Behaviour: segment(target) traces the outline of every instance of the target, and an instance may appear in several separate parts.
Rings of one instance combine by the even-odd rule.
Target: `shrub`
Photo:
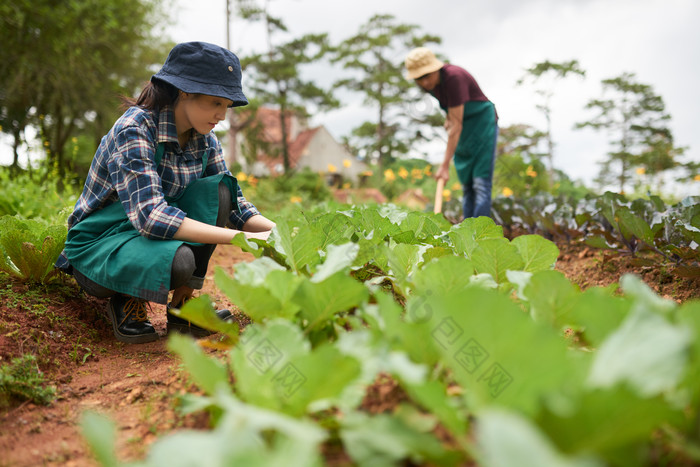
[[[3,216],[0,220],[0,270],[21,280],[32,282],[49,283],[56,275],[56,271],[53,266],[55,261],[63,249],[67,233],[67,227],[63,225],[52,225],[46,226],[43,222],[36,220],[22,220],[15,216]]]

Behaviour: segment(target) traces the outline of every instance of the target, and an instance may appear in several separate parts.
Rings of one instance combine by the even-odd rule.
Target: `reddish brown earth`
[[[177,412],[177,395],[197,391],[180,368],[179,363],[166,349],[166,338],[143,345],[125,345],[116,341],[104,313],[106,301],[87,297],[69,280],[62,286],[45,290],[29,289],[24,285],[0,279],[0,363],[7,363],[12,358],[29,352],[37,355],[39,368],[57,389],[57,399],[46,407],[27,402],[15,402],[10,407],[0,408],[0,465],[24,466],[47,465],[83,466],[96,464],[79,432],[78,424],[82,412],[88,409],[106,414],[117,424],[117,444],[119,458],[124,461],[141,459],[154,440],[170,431],[185,427],[206,429],[208,421],[205,415],[183,416]],[[617,282],[623,273],[630,272],[638,274],[661,295],[681,302],[700,297],[700,281],[678,278],[664,269],[634,266],[628,257],[601,252],[578,245],[560,245],[561,253],[556,268],[581,287],[604,286]],[[213,286],[213,269],[219,265],[231,274],[233,264],[253,258],[235,247],[221,246],[216,249],[204,290],[222,307],[230,307],[241,324],[245,325],[248,320]],[[406,396],[391,378],[380,377],[368,391],[362,408],[373,414],[390,410]],[[331,465],[348,465],[347,457],[338,446],[325,446],[324,454]],[[154,304],[149,317],[161,335],[165,334],[165,306]]]

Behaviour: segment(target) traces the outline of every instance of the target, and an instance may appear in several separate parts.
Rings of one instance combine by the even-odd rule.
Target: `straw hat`
[[[407,71],[406,77],[409,79],[415,79],[432,72],[439,70],[444,66],[444,63],[436,58],[434,54],[430,49],[424,47],[420,47],[412,50],[407,56],[405,60],[405,67]]]

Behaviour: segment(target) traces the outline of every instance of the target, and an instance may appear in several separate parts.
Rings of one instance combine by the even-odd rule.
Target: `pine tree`
[[[608,158],[603,162],[597,182],[602,185],[616,182],[621,194],[631,179],[631,170],[638,167],[658,173],[673,167],[677,164],[676,159],[683,151],[674,147],[672,134],[667,125],[671,117],[665,111],[665,105],[661,96],[655,94],[651,86],[637,82],[634,73],[624,73],[618,77],[602,80],[603,92],[611,94],[608,98],[594,99],[589,101],[585,108],[596,110],[598,114],[589,121],[576,124],[576,128],[592,128],[596,130],[606,130],[611,136],[610,143],[613,149],[608,154]]]

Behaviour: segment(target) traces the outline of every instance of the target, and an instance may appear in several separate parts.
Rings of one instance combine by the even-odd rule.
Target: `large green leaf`
[[[397,416],[384,414],[371,416],[358,412],[343,415],[340,436],[346,451],[358,466],[367,467],[381,467],[389,465],[395,465],[401,460],[412,460],[416,462],[427,461],[441,465],[454,465],[457,458],[449,453],[436,438],[413,427]]]
[[[479,241],[471,256],[474,267],[477,273],[486,273],[491,275],[499,284],[507,281],[506,271],[511,270],[522,270],[524,266],[524,262],[516,246],[504,238],[488,238]]]
[[[270,239],[274,244],[277,251],[284,256],[287,264],[291,269],[298,273],[306,272],[322,261],[317,251],[320,247],[320,239],[310,227],[306,226],[299,226],[293,227],[290,223],[283,219],[276,221],[276,226],[272,231]]]
[[[559,255],[559,250],[554,243],[538,235],[523,235],[514,238],[512,242],[517,248],[524,262],[522,270],[530,272],[552,269]]]
[[[404,293],[409,285],[409,278],[417,269],[422,260],[423,254],[428,247],[424,245],[403,244],[405,243],[396,244],[390,243],[385,249],[385,254],[388,260],[389,271],[396,286]]]
[[[214,358],[207,356],[199,347],[195,340],[189,337],[180,335],[176,333],[168,337],[168,349],[180,356],[186,369],[193,379],[195,383],[207,393],[212,394],[219,390],[223,390],[228,389],[228,372],[225,366],[220,362]]]
[[[434,311],[432,307],[434,303],[423,300],[420,304],[412,305],[408,308],[412,314],[407,321],[403,319],[403,310],[393,299],[390,295],[377,291],[374,295],[376,300],[376,305],[364,305],[363,310],[365,317],[370,323],[370,330],[380,339],[388,342],[392,349],[406,353],[413,362],[433,366],[439,361],[440,353],[432,336],[432,328],[423,324],[434,319]],[[421,297],[416,297],[412,299],[421,301]]]
[[[580,293],[577,287],[570,282],[566,278],[562,272],[551,270],[545,270],[533,274],[523,292],[530,304],[531,308],[531,316],[537,321],[548,323],[552,325],[566,320],[562,317],[570,313],[571,309]]]
[[[478,414],[477,441],[481,455],[478,464],[487,467],[585,467],[603,467],[603,463],[596,459],[590,458],[574,458],[563,455],[544,434],[540,432],[536,426],[523,417],[512,412],[491,409]]]
[[[281,413],[268,410],[243,403],[229,393],[218,393],[209,399],[210,404],[223,412],[215,429],[209,431],[195,430],[181,430],[165,436],[157,440],[152,447],[145,462],[137,464],[155,467],[163,466],[184,467],[196,465],[217,466],[252,465],[264,467],[270,467],[283,465],[297,467],[320,467],[319,445],[326,436],[323,430],[311,421],[296,419]]]
[[[626,208],[620,208],[616,213],[618,217],[621,228],[626,237],[627,236],[631,235],[644,242],[650,246],[654,246],[654,236],[650,227],[644,219],[636,215]]]
[[[343,354],[331,344],[324,344],[312,350],[300,330],[292,324],[283,320],[276,320],[264,325],[256,325],[246,329],[239,345],[231,351],[232,364],[236,378],[236,389],[244,400],[251,403],[297,416],[303,415],[309,408],[312,403],[319,403],[327,399],[331,400],[341,394],[346,387],[359,377],[361,367],[355,358]]]
[[[324,326],[332,319],[334,314],[352,309],[365,301],[369,294],[368,289],[361,283],[339,271],[320,282],[313,282],[309,280],[302,281],[292,298],[292,302],[301,309],[301,317],[308,322],[305,327],[309,331]]]
[[[321,282],[336,273],[344,270],[348,270],[355,260],[359,251],[359,246],[354,243],[346,243],[339,246],[333,245],[329,245],[326,251],[325,259],[323,263],[317,270],[310,281],[317,283]]]
[[[244,275],[237,272],[235,280],[218,267],[215,273],[215,282],[221,291],[225,293],[230,300],[255,322],[260,322],[279,317],[291,319],[299,312],[299,307],[290,298],[295,294],[300,283],[305,279],[285,270],[270,270],[263,276],[250,275],[239,281]],[[261,272],[259,268],[253,271]]]
[[[567,345],[555,329],[535,322],[516,305],[497,291],[477,288],[469,288],[460,292],[439,297],[435,295],[426,301],[433,311],[432,319],[419,324],[430,330],[431,337],[441,353],[441,360],[451,371],[454,378],[465,390],[465,397],[473,409],[489,404],[496,404],[518,409],[525,413],[533,414],[537,412],[540,402],[549,395],[562,394],[583,383],[588,365],[588,355],[567,350]]]
[[[222,321],[217,315],[207,295],[203,295],[191,300],[187,301],[183,307],[179,309],[171,309],[172,313],[185,319],[199,326],[209,330],[225,334],[230,340],[234,342],[238,339],[239,331],[239,327],[237,323]]]
[[[115,423],[98,413],[87,411],[81,416],[80,425],[82,434],[86,439],[96,458],[103,467],[115,467],[119,465],[115,452],[116,430]]]
[[[606,338],[595,355],[588,381],[591,387],[608,388],[621,383],[627,383],[637,390],[642,396],[652,396],[674,388],[684,374],[691,337],[689,328],[672,324],[662,316],[649,310],[643,303],[638,302],[618,329]]]
[[[583,332],[585,341],[594,347],[599,347],[607,336],[620,326],[631,306],[631,302],[620,297],[612,296],[610,290],[599,288],[590,288],[578,296],[568,308],[569,313],[558,315],[557,322],[562,326],[570,326]]]
[[[438,418],[445,428],[457,439],[461,439],[466,435],[468,426],[467,421],[467,410],[459,404],[456,397],[447,395],[447,389],[442,381],[435,380],[417,384],[402,381],[402,385],[406,390],[413,400]]]
[[[470,280],[474,273],[474,269],[470,261],[461,256],[448,255],[434,259],[423,267],[415,271],[412,276],[413,291],[414,295],[421,296],[428,296],[434,294],[442,294],[463,289],[470,285]]]
[[[503,229],[491,219],[486,217],[479,217],[477,218],[468,218],[452,228],[448,234],[448,236],[452,242],[456,253],[465,255],[468,259],[471,255],[480,240],[491,238],[503,238]]]
[[[653,431],[663,424],[673,419],[679,419],[678,414],[673,411],[666,400],[661,397],[649,398],[641,398],[628,389],[619,386],[608,390],[596,390],[585,393],[576,403],[574,410],[564,410],[560,415],[548,410],[538,416],[538,423],[549,435],[552,440],[564,451],[572,454],[578,453],[594,452],[605,458],[607,452],[614,452],[620,448],[636,444],[642,445],[648,442]]]

